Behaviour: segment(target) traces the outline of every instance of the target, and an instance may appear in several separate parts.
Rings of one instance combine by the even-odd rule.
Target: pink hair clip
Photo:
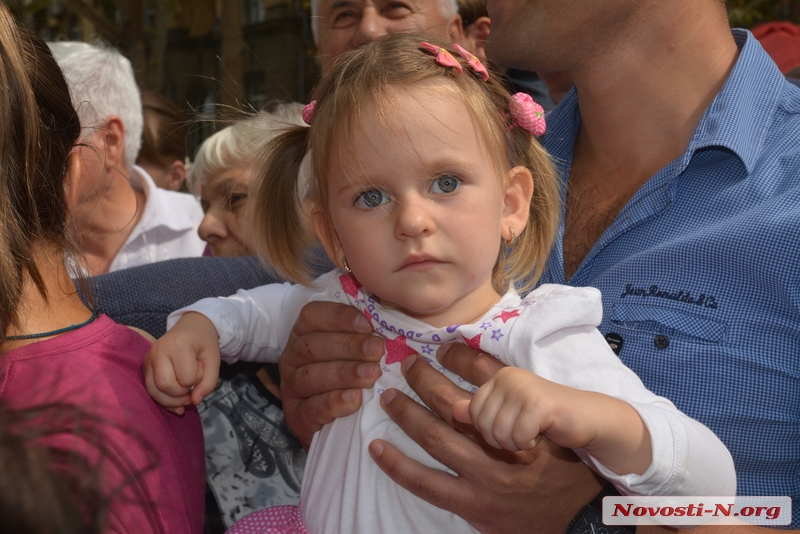
[[[302,113],[302,117],[305,123],[309,125],[312,124],[314,112],[317,102],[318,101],[314,100],[306,105],[303,109]]]
[[[468,64],[479,77],[485,82],[489,80],[489,73],[485,67],[478,58],[462,47],[458,44],[454,42],[453,46],[458,53],[462,57],[466,60]]]
[[[463,67],[446,49],[426,42],[420,42],[419,48],[436,56],[436,62],[445,67],[452,67],[459,73],[463,73]]]
[[[512,95],[509,105],[510,112],[514,119],[515,124],[537,137],[541,136],[546,130],[544,111],[542,107],[531,98],[530,94],[519,92]]]

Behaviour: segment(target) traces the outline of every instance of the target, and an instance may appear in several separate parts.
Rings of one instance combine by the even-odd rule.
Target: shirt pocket
[[[728,329],[728,324],[724,322],[699,315],[673,309],[655,306],[623,303],[618,303],[610,310],[608,327],[613,330],[622,331],[643,335],[664,336],[669,340],[702,344],[722,344],[725,340]],[[658,339],[655,344],[658,348]]]

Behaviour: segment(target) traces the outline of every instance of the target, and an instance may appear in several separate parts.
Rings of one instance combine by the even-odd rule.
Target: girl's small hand
[[[190,312],[182,316],[172,329],[154,343],[146,355],[143,365],[146,389],[154,400],[177,415],[182,415],[190,403],[199,404],[205,396],[215,389],[219,375],[220,357],[217,332],[212,322],[201,314]]]
[[[494,377],[478,389],[471,401],[462,400],[455,404],[453,414],[460,422],[471,423],[480,431],[487,443],[495,447],[513,451],[533,449],[543,435],[558,445],[570,448],[581,448],[594,438],[594,426],[580,418],[582,392],[552,382],[519,368],[507,367],[497,372]]]

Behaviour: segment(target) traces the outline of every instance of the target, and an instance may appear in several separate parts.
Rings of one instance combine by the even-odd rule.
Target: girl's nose
[[[396,203],[396,214],[395,237],[399,239],[414,238],[430,234],[435,230],[435,225],[431,215],[422,202],[400,204]]]

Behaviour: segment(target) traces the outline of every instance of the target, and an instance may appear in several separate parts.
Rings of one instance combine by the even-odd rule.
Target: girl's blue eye
[[[448,176],[442,176],[434,180],[431,186],[431,192],[439,194],[445,194],[454,192],[461,184],[461,180],[453,176],[446,175]]]
[[[389,197],[379,190],[371,190],[360,193],[356,203],[359,207],[366,208],[375,208],[389,201]]]

